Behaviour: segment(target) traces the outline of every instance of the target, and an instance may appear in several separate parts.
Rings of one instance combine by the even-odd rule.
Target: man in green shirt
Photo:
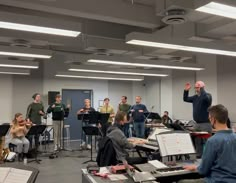
[[[127,96],[122,96],[121,98],[121,102],[119,104],[117,112],[118,111],[125,112],[127,116],[128,121],[124,124],[123,129],[123,131],[125,135],[127,138],[130,137],[129,130],[130,125],[129,122],[129,114],[128,114],[131,107],[131,105],[127,103]]]
[[[100,108],[100,112],[103,113],[110,113],[110,118],[109,116],[108,123],[111,124],[112,124],[114,116],[115,116],[114,108],[110,105],[109,106],[110,99],[109,98],[105,98],[104,101],[104,105]]]

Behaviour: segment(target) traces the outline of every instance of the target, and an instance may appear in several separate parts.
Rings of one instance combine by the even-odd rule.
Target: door
[[[92,90],[78,90],[66,89],[62,89],[62,99],[63,103],[67,105],[70,104],[71,107],[69,115],[67,119],[65,119],[65,125],[70,125],[70,135],[71,140],[76,140],[81,139],[82,125],[81,120],[80,122],[77,118],[77,111],[82,108],[84,107],[84,99],[90,99],[92,105]]]

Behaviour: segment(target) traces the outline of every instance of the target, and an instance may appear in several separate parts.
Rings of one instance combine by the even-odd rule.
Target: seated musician
[[[30,122],[28,122],[23,119],[23,115],[20,113],[16,113],[11,125],[10,133],[12,137],[11,141],[10,143],[14,144],[17,146],[18,160],[21,161],[22,161],[26,153],[28,152],[29,148],[29,142],[27,138],[24,136],[28,133],[29,129],[32,125],[32,123]]]
[[[86,114],[90,112],[94,112],[96,110],[92,107],[91,106],[91,101],[89,99],[85,99],[84,102],[84,107],[77,112],[78,116],[80,114]],[[87,145],[87,149],[91,149],[91,136],[88,137],[88,139],[87,141],[86,136],[83,132],[82,137],[83,135],[82,139],[83,137],[83,144],[82,142],[81,146],[84,147]],[[82,122],[84,123],[81,125],[86,126],[88,125],[88,121],[84,120]]]
[[[115,123],[107,129],[107,137],[109,137],[112,141],[112,143],[116,153],[117,160],[123,162],[123,164],[127,165],[128,164],[136,164],[135,159],[130,157],[129,156],[128,151],[127,153],[126,149],[130,149],[134,148],[136,144],[143,144],[144,142],[145,141],[133,140],[132,143],[128,141],[122,130],[123,125],[127,122],[127,114],[124,112],[117,112],[116,116],[115,117]]]
[[[164,113],[161,119],[161,122],[164,124],[172,124],[173,122],[171,118],[169,116],[169,112],[168,111],[164,111]]]
[[[236,152],[236,134],[234,134],[232,130],[227,128],[228,111],[222,104],[213,106],[208,109],[209,115],[209,119],[213,128],[217,131],[212,137],[207,140],[204,152],[203,153],[202,160],[200,166],[192,165],[187,165],[183,167],[186,169],[192,171],[197,171],[206,178],[205,179],[196,181],[196,180],[191,181],[189,180],[184,180],[180,182],[187,182],[185,183],[192,182],[221,182],[234,183],[236,180],[236,160],[235,156]]]

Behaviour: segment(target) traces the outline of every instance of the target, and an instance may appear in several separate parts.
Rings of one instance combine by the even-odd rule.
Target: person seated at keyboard
[[[135,140],[133,138],[132,143],[130,143],[124,134],[122,130],[122,128],[127,121],[127,114],[124,112],[118,111],[115,117],[115,123],[107,129],[107,138],[108,136],[111,140],[116,153],[116,157],[118,161],[120,161],[125,165],[128,167],[127,165],[130,164],[136,164],[137,162],[136,163],[137,158],[131,158],[126,150],[126,149],[130,149],[134,148],[136,144],[143,144],[144,142],[145,141]],[[141,159],[137,160],[140,161],[140,160]]]
[[[206,178],[197,181],[211,183],[219,182],[236,183],[236,160],[235,156],[236,152],[236,134],[232,130],[228,129],[227,125],[228,115],[228,111],[223,105],[219,104],[211,107],[208,109],[209,115],[209,119],[214,130],[216,130],[216,134],[207,140],[203,154],[201,163],[199,166],[193,165],[187,165],[183,167],[186,169],[192,171],[197,171]],[[195,180],[183,180],[182,182],[186,183],[191,182],[198,182]]]
[[[28,153],[29,147],[30,144],[28,139],[24,136],[28,133],[29,129],[32,125],[32,123],[24,120],[23,117],[24,116],[20,113],[16,113],[11,125],[10,133],[12,137],[11,142],[9,142],[17,146],[18,159],[19,161],[23,161],[23,159],[26,153]]]
[[[168,111],[164,111],[164,113],[161,119],[161,122],[164,124],[172,124],[173,122],[171,118],[169,116],[169,112]]]

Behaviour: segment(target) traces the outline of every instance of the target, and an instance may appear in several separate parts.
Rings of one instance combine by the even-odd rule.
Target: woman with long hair
[[[17,147],[18,159],[19,161],[23,161],[23,159],[26,153],[28,153],[29,147],[29,142],[27,138],[24,136],[28,133],[29,129],[32,125],[32,123],[30,122],[28,122],[23,119],[23,115],[20,113],[16,113],[11,125],[10,133],[12,137],[11,142],[11,143],[16,145]]]

